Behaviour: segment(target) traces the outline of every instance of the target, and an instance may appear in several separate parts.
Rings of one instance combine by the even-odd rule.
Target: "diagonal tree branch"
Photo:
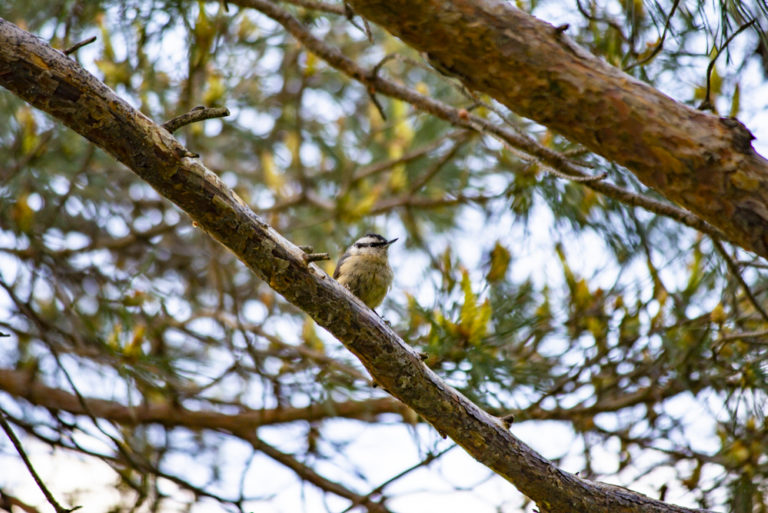
[[[751,148],[752,135],[738,120],[717,117],[682,104],[613,67],[582,49],[556,28],[525,13],[504,0],[348,0],[356,12],[379,24],[414,48],[425,53],[437,67],[459,78],[468,88],[488,94],[517,113],[545,125],[610,160],[627,167],[644,183],[669,199],[691,210],[729,235],[731,241],[768,258],[768,162]]]
[[[60,505],[38,474],[23,448],[20,441],[13,431],[10,425],[5,418],[5,411],[0,410],[0,425],[10,440],[20,456],[32,477],[50,505],[54,507],[56,513],[69,513],[81,507],[79,506],[72,508],[66,508]]]
[[[107,151],[188,214],[196,224],[229,249],[264,281],[334,335],[360,360],[380,386],[412,408],[444,435],[449,436],[475,458],[511,482],[547,512],[689,512],[693,510],[666,504],[628,490],[586,480],[561,470],[510,433],[501,420],[482,410],[444,382],[424,364],[418,353],[401,340],[381,318],[316,266],[305,263],[302,251],[284,238],[258,216],[215,175],[197,160],[166,131],[129,105],[79,65],[34,36],[0,18],[0,84],[34,106],[48,113]]]
[[[24,502],[0,488],[0,510],[13,511],[11,507],[16,507],[26,513],[42,513],[38,509]]]

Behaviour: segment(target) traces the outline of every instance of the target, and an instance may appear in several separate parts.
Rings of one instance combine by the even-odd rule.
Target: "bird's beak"
[[[394,238],[396,239],[393,239],[387,242],[386,245],[388,246],[397,241],[398,239],[399,238]]]

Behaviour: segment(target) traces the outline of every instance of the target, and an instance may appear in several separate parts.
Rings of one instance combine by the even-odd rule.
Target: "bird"
[[[364,302],[369,308],[373,309],[380,305],[385,297],[393,281],[394,273],[388,262],[388,247],[399,238],[388,240],[381,235],[374,233],[368,233],[353,243],[340,258],[333,274],[333,278]]]

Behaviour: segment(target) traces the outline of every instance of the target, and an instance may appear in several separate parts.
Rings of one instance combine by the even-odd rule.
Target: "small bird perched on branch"
[[[389,241],[379,234],[369,233],[359,239],[347,249],[338,261],[333,277],[372,309],[380,305],[387,293],[393,279],[393,272],[388,261],[388,247],[398,239],[396,238]]]

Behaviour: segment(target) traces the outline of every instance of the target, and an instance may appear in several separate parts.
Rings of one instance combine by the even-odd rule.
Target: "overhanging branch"
[[[752,135],[740,122],[731,118],[721,118],[679,103],[583,50],[558,29],[519,10],[505,0],[348,0],[355,11],[402,39],[410,46],[426,54],[438,68],[457,77],[470,89],[488,94],[515,112],[542,124],[583,145],[598,154],[629,169],[644,183],[672,201],[685,207],[728,234],[731,241],[768,258],[768,162],[751,148]]]

